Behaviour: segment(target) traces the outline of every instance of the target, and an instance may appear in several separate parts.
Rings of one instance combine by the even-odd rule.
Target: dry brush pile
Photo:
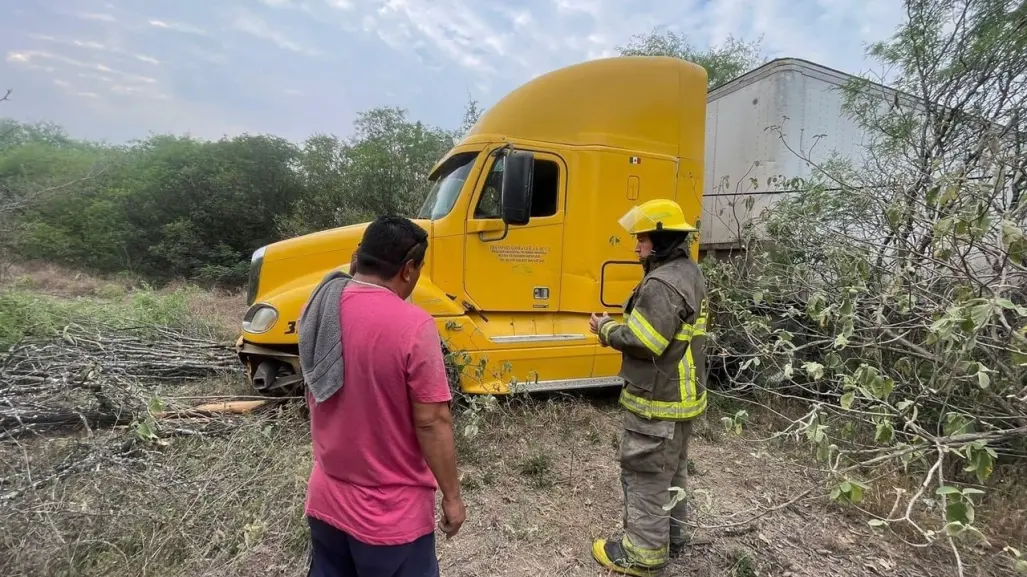
[[[972,2],[907,1],[909,21],[893,40],[873,47],[876,57],[903,70],[895,86],[906,93],[897,95],[858,81],[847,89],[848,107],[873,139],[865,149],[865,164],[814,161],[808,150],[792,150],[815,168],[811,179],[782,179],[785,188],[796,190],[741,231],[748,251],[738,258],[704,263],[712,288],[717,331],[713,342],[725,360],[713,369],[726,378],[721,390],[801,408],[783,420],[783,433],[810,444],[814,456],[832,481],[826,492],[836,501],[863,508],[880,532],[925,548],[938,541],[952,552],[960,576],[967,570],[965,551],[1008,556],[1008,567],[1027,572],[1022,546],[1027,538],[1023,498],[1002,506],[1001,481],[1017,484],[1027,453],[1027,122],[1027,34],[1027,8],[996,0]],[[1013,530],[985,535],[1008,515]],[[745,411],[724,419],[727,428],[743,425]],[[778,133],[786,143],[799,141],[799,134]]]
[[[129,574],[152,575],[251,574],[266,555],[290,561],[283,574],[302,564],[305,543],[299,514],[308,462],[306,430],[295,407],[269,406],[274,415],[242,417],[194,411],[197,389],[217,387],[238,377],[239,363],[231,348],[188,329],[157,326],[119,327],[87,323],[69,325],[57,335],[25,338],[0,356],[0,523],[6,528],[0,537],[0,573],[7,575],[84,575]],[[269,547],[290,547],[288,554],[267,552]]]
[[[42,337],[30,338],[16,344],[0,358],[0,440],[67,427],[106,427],[131,423],[148,408],[147,385],[162,381],[179,383],[235,373],[239,370],[238,359],[230,348],[190,334],[186,331],[163,327],[123,328],[68,325],[57,338]]]

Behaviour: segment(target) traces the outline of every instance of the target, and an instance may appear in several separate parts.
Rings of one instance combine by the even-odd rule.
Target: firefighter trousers
[[[669,489],[676,486],[686,490],[689,442],[692,432],[692,420],[675,422],[646,419],[626,411],[619,457],[624,498],[624,537],[622,544],[630,559],[639,564],[655,567],[665,564],[668,559],[669,544],[682,545],[687,541],[685,523],[689,504],[684,500],[679,501],[670,512],[663,510],[675,495]]]

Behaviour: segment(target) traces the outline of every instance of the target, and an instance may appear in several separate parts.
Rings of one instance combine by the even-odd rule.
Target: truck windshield
[[[479,154],[478,150],[457,154],[448,159],[442,169],[439,177],[433,184],[425,200],[418,213],[417,218],[435,220],[446,216],[453,208],[469,172]]]

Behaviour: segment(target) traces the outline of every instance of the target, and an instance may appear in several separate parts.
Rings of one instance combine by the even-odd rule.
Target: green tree
[[[903,470],[919,478],[872,522],[879,527],[902,525],[918,533],[922,545],[941,539],[954,552],[959,575],[965,572],[960,549],[986,525],[974,511],[977,494],[990,488],[1002,460],[1023,453],[1027,420],[1027,172],[1027,123],[1022,112],[1027,101],[1027,5],[1001,0],[905,0],[908,18],[890,39],[873,45],[868,52],[896,74],[889,82],[903,93],[885,90],[864,78],[846,87],[846,109],[869,134],[863,161],[817,163],[802,149],[794,153],[815,168],[812,177],[783,183],[794,191],[754,221],[744,240],[748,252],[733,261],[706,261],[718,327],[714,339],[726,358],[742,359],[728,375],[733,389],[812,400],[808,412],[787,427],[809,443],[835,485],[830,494],[839,502],[858,502],[866,488],[887,494],[893,487],[865,486],[857,477],[878,477],[884,469]],[[930,497],[938,506],[928,507],[920,497]]]
[[[299,200],[291,216],[279,219],[280,230],[286,235],[296,235],[372,219],[376,214],[393,213],[414,216],[429,189],[428,172],[453,144],[454,132],[408,120],[405,110],[394,108],[377,108],[360,114],[355,123],[355,134],[347,141],[341,141],[334,136],[317,135],[307,140],[299,164],[307,195]]]
[[[59,258],[73,258],[79,254],[77,243],[60,228],[38,221],[38,217],[60,200],[88,194],[106,169],[106,160],[115,152],[115,148],[71,140],[62,129],[50,123],[24,124],[5,119],[0,121],[0,246],[1,260],[7,263],[15,252],[32,257],[59,255]],[[65,204],[64,211],[58,211],[53,215],[73,214],[80,218],[81,203],[75,207]]]
[[[616,47],[622,56],[667,56],[684,59],[698,64],[707,70],[709,88],[714,88],[731,80],[759,66],[767,61],[761,51],[762,37],[750,42],[737,41],[733,36],[729,36],[723,44],[705,49],[698,49],[688,41],[686,36],[677,34],[672,31],[660,33],[655,29],[648,33],[633,36],[627,45]]]
[[[484,109],[479,108],[479,102],[469,95],[468,103],[467,103],[461,125],[457,133],[458,136],[462,136],[468,132],[481,117],[484,112]]]
[[[145,274],[156,277],[179,277],[198,278],[215,282],[239,282],[244,278],[246,262],[253,249],[278,239],[275,218],[290,213],[294,199],[303,195],[303,187],[294,169],[300,156],[299,148],[282,138],[261,135],[245,135],[213,142],[204,142],[184,137],[154,136],[132,151],[135,158],[111,184],[114,189],[128,191],[120,205],[125,224],[134,232],[125,251]]]

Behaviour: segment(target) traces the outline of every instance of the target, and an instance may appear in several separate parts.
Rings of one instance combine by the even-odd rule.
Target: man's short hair
[[[367,226],[357,251],[357,269],[363,274],[370,274],[385,279],[392,279],[398,274],[407,261],[413,260],[415,265],[419,267],[423,264],[428,245],[428,233],[408,219],[396,216],[380,216]]]

